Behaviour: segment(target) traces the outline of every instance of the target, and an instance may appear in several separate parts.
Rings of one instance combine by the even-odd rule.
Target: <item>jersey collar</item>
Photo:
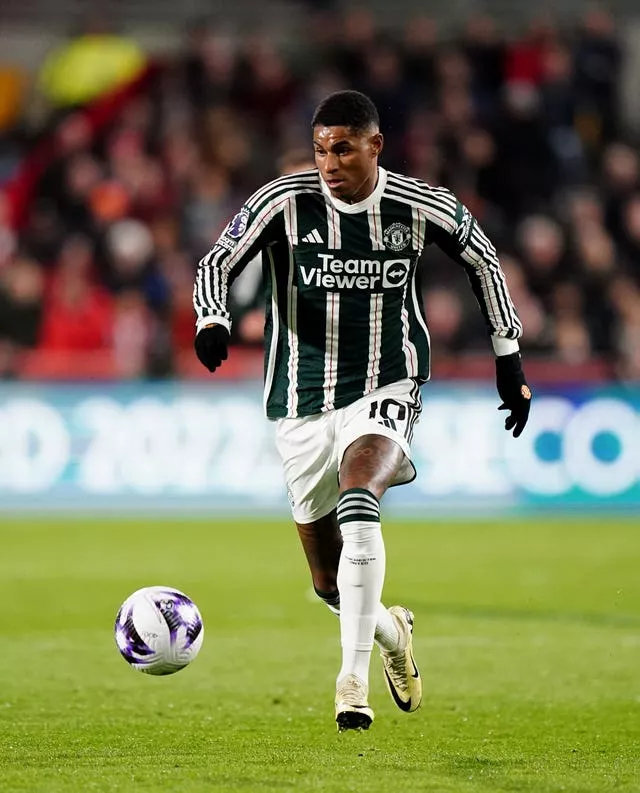
[[[378,180],[374,191],[365,199],[356,203],[347,203],[333,196],[328,187],[320,175],[319,176],[322,190],[325,196],[334,207],[340,212],[350,214],[369,210],[379,202],[385,190],[387,181],[387,171],[379,165],[378,170]]]

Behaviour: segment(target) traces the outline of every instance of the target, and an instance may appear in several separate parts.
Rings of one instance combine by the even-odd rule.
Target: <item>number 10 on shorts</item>
[[[397,431],[397,422],[402,422],[406,421],[407,409],[406,405],[391,398],[385,398],[379,402],[375,401],[371,402],[370,407],[369,419],[373,420],[378,419],[378,422],[396,431]]]

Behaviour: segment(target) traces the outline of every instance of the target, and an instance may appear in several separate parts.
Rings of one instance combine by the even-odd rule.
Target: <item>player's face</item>
[[[377,181],[377,162],[383,143],[382,135],[375,129],[358,133],[349,127],[339,126],[324,127],[319,125],[314,128],[313,137],[316,165],[331,194],[344,202],[355,203],[363,200],[374,191]]]

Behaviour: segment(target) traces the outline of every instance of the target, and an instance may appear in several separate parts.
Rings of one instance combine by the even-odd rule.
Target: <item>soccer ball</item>
[[[119,609],[115,623],[115,640],[122,657],[135,669],[151,675],[169,675],[186,667],[198,654],[203,642],[203,622],[198,608],[188,596],[175,588],[159,586],[140,588],[129,596]]]

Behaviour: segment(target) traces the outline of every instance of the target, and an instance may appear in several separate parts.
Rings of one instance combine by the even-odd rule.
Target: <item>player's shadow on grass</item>
[[[512,609],[500,607],[424,602],[418,602],[412,601],[412,607],[415,611],[432,615],[464,618],[475,620],[551,622],[597,626],[633,628],[640,627],[640,614],[616,614],[563,611],[539,609]]]

